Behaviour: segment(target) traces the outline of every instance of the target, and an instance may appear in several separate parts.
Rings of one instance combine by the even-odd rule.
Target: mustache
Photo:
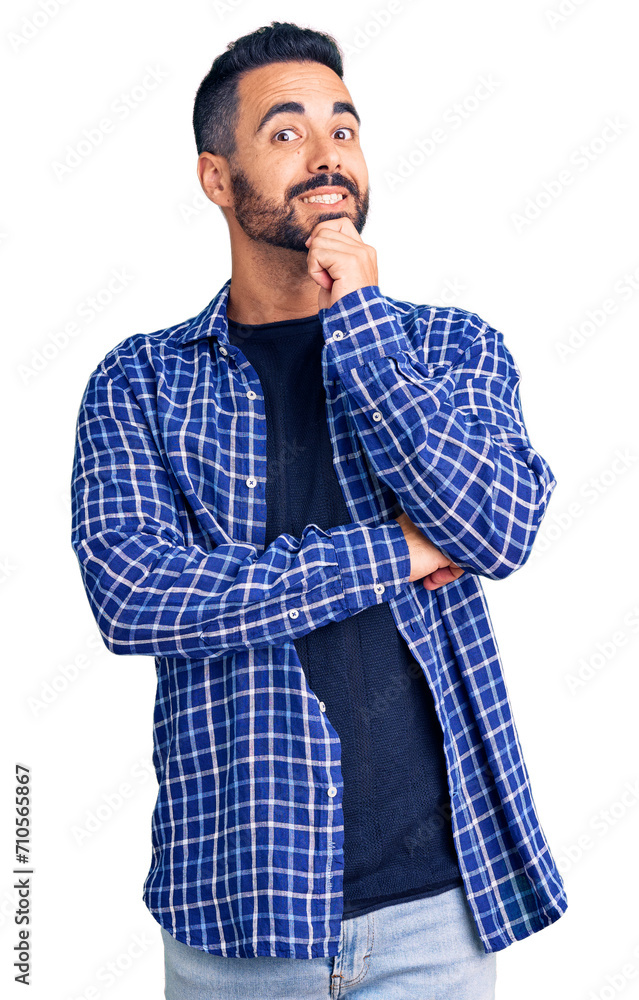
[[[289,191],[289,198],[294,198],[320,187],[339,186],[344,188],[355,197],[358,197],[358,189],[355,185],[340,174],[336,173],[331,175],[327,174],[322,174],[318,175],[308,182],[293,186]]]

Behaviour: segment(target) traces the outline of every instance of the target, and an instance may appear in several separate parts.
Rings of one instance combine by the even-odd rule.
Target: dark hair
[[[331,35],[289,22],[272,21],[270,25],[262,27],[229,43],[226,50],[215,59],[208,73],[200,83],[194,102],[193,125],[198,155],[204,151],[230,159],[236,150],[235,134],[239,103],[237,89],[240,76],[246,71],[275,62],[290,61],[312,61],[326,65],[342,79],[343,75],[342,52],[337,42]]]

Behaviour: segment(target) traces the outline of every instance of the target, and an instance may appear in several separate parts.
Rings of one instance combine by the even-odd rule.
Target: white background
[[[163,954],[159,927],[140,899],[151,856],[151,815],[157,790],[151,763],[155,672],[152,658],[114,656],[101,643],[70,543],[70,480],[76,415],[88,375],[110,349],[131,334],[164,328],[199,313],[230,275],[229,243],[223,217],[199,189],[191,116],[196,87],[227,42],[276,18],[332,32],[345,50],[345,80],[362,119],[362,140],[370,172],[371,208],[363,238],[377,248],[382,292],[421,303],[455,302],[500,329],[522,372],[521,401],[530,437],[559,481],[530,558],[524,569],[502,581],[483,580],[541,824],[566,880],[569,908],[555,924],[498,953],[498,1000],[639,998],[638,846],[639,840],[637,501],[637,345],[639,292],[636,10],[631,0],[483,0],[322,3],[117,0],[48,0],[48,16],[37,1],[5,3],[1,14],[3,137],[0,261],[4,277],[2,393],[5,467],[0,581],[3,618],[3,758],[0,776],[0,981],[13,997],[26,995],[13,981],[15,928],[13,767],[18,761],[31,767],[33,797],[32,998],[160,998],[163,994]],[[63,176],[57,168],[107,116],[114,127]],[[122,92],[141,98],[125,119],[114,111]],[[427,156],[419,147],[439,126],[445,137]],[[127,274],[125,288],[107,293],[113,270]],[[89,298],[100,294],[100,313],[87,312]],[[111,984],[103,977],[109,961],[117,971]],[[151,90],[148,68],[163,78]],[[483,76],[494,91],[475,90]],[[464,120],[450,115],[459,101]]]

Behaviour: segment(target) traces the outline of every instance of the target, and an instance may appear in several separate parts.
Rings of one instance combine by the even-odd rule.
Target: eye
[[[332,134],[336,134],[339,132],[350,132],[353,138],[355,136],[355,129],[351,127],[345,126],[341,126]]]
[[[282,130],[275,134],[274,138],[277,139],[279,138],[277,137],[286,133],[293,133],[294,135],[294,130],[291,128],[287,128]],[[288,139],[286,140],[279,140],[282,141],[286,141],[284,142],[291,141]]]

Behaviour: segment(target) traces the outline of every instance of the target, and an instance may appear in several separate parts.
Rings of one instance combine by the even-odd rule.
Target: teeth
[[[345,196],[340,193],[334,194],[326,194],[306,197],[301,200],[306,203],[319,202],[327,204],[332,204],[342,200]]]

